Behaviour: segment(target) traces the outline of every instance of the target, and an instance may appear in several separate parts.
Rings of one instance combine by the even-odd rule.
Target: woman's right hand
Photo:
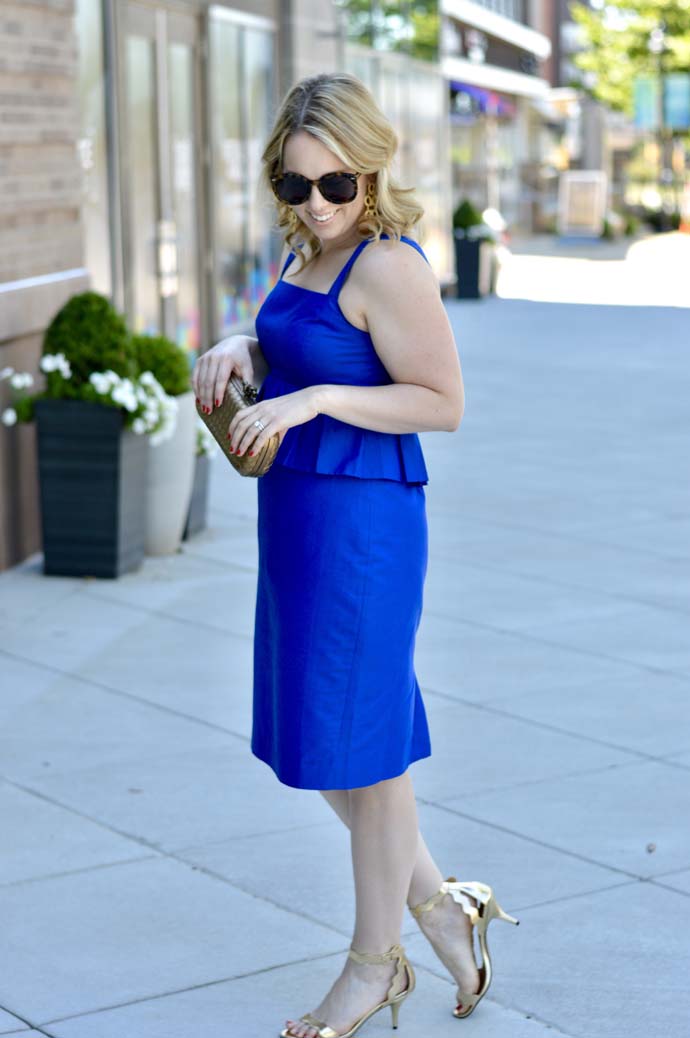
[[[192,373],[191,380],[197,400],[206,412],[210,413],[214,406],[219,406],[223,401],[228,383],[232,374],[237,373],[248,382],[253,382],[253,363],[249,345],[250,339],[245,335],[234,335],[222,340],[199,357]]]

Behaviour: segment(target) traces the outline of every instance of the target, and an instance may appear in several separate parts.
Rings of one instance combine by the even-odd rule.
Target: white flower
[[[139,435],[144,434],[147,430],[147,426],[145,421],[142,418],[138,417],[134,421],[132,427],[135,434]]]
[[[14,425],[17,421],[17,414],[15,409],[11,408],[6,408],[3,412],[1,417],[4,424],[8,426]]]
[[[4,380],[4,379],[9,377],[14,374],[14,369],[10,365],[0,371],[0,380]]]
[[[94,372],[89,375],[89,381],[100,395],[108,395],[110,388],[110,382],[103,373]]]
[[[112,399],[126,408],[130,412],[136,411],[138,406],[134,393],[127,390],[126,385],[123,383],[113,389],[111,396]]]
[[[42,371],[47,372],[51,372],[59,369],[62,376],[66,379],[71,376],[71,368],[69,362],[63,352],[56,354],[43,354],[39,365]]]
[[[10,376],[10,385],[15,389],[21,389],[32,384],[34,380],[32,375],[26,371],[25,373],[17,372]]]

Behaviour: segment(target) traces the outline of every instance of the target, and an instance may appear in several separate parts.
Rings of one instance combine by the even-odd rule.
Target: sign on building
[[[561,172],[559,182],[558,215],[558,233],[564,235],[598,237],[602,231],[607,202],[607,174],[602,170],[570,170]]]

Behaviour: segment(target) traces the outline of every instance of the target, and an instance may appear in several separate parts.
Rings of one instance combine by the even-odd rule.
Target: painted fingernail
[[[249,456],[254,456],[254,451],[250,451],[248,452]]]
[[[219,406],[219,401],[217,400],[215,400],[215,406]]]

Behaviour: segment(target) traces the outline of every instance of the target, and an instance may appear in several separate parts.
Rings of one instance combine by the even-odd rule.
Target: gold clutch
[[[223,401],[208,414],[203,412],[201,405],[196,404],[197,412],[214,437],[223,452],[240,474],[246,476],[261,476],[270,468],[281,442],[280,434],[274,434],[252,458],[247,452],[240,456],[233,454],[230,448],[230,442],[227,436],[229,425],[238,411],[256,403],[257,388],[237,374],[232,374],[228,383]]]

